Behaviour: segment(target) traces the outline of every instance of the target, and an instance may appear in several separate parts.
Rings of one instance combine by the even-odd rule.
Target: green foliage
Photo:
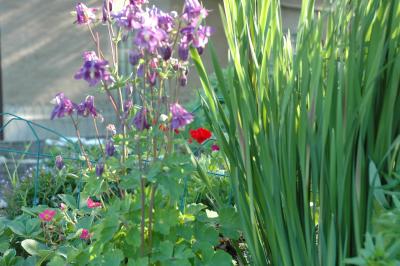
[[[221,10],[224,27],[229,47],[230,67],[223,73],[215,50],[211,48],[211,56],[218,83],[213,85],[196,50],[191,51],[205,94],[203,103],[206,115],[219,142],[228,159],[237,207],[245,238],[255,265],[341,265],[345,258],[361,254],[365,233],[371,230],[375,202],[387,207],[387,196],[380,191],[380,185],[388,184],[393,190],[398,188],[400,161],[398,153],[400,126],[399,80],[400,76],[400,30],[400,1],[332,1],[331,5],[323,6],[320,14],[316,15],[314,0],[303,0],[295,48],[290,36],[282,31],[280,0],[249,1],[237,0],[224,0]],[[383,248],[378,234],[372,238],[375,244],[366,249],[371,253]],[[224,105],[218,99],[222,94]]]

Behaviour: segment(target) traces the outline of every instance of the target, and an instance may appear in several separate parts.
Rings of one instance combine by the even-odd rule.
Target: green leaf
[[[127,266],[148,266],[148,258],[139,258],[137,259],[129,259]]]
[[[62,257],[58,256],[54,256],[47,264],[47,266],[64,266],[66,265],[65,261]]]
[[[179,219],[179,211],[174,209],[158,209],[155,211],[154,218],[154,230],[162,234],[167,235],[170,233],[170,228],[173,226],[178,225]]]
[[[58,195],[63,202],[70,208],[73,209],[77,209],[77,202],[75,198],[71,195],[67,194],[62,194]]]
[[[53,251],[45,245],[35,240],[31,239],[26,239],[21,242],[21,245],[25,250],[27,252],[31,255],[33,256],[46,257],[50,254],[54,252]]]
[[[205,265],[210,266],[218,265],[219,266],[231,266],[232,264],[232,257],[227,253],[223,251],[219,250],[217,250],[214,255]]]

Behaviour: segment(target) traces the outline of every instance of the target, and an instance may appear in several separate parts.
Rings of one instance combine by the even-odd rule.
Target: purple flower
[[[111,140],[108,140],[106,144],[105,150],[107,155],[107,156],[112,157],[115,153],[115,149],[116,151],[114,144],[115,143]]]
[[[73,113],[75,104],[69,99],[70,98],[65,97],[64,93],[58,93],[52,102],[54,102],[55,106],[52,112],[51,117],[52,121],[55,117],[59,118],[63,117],[66,115],[70,115]]]
[[[172,50],[170,46],[167,46],[159,48],[159,52],[163,59],[163,60],[167,61],[171,58],[172,52]]]
[[[64,163],[63,159],[61,155],[57,155],[59,156],[56,156],[55,161],[55,165],[58,170],[60,170],[64,167]]]
[[[185,44],[181,44],[178,49],[178,53],[179,57],[182,61],[187,61],[189,56],[189,46]]]
[[[103,0],[102,17],[103,15],[102,20],[103,24],[104,23],[108,21],[109,17],[109,12],[111,12],[113,7],[113,0],[108,0]],[[107,1],[108,1],[108,7],[107,9]]]
[[[76,6],[76,11],[77,19],[75,22],[75,23],[80,24],[88,24],[96,20],[96,17],[95,12],[98,10],[94,8],[88,8],[85,4],[81,3],[78,3]]]
[[[143,53],[141,51],[133,50],[135,51],[130,51],[129,54],[129,62],[134,66],[138,64],[141,58],[143,58]]]
[[[113,79],[108,69],[108,61],[99,59],[94,51],[87,51],[83,53],[84,64],[80,69],[75,75],[75,79],[82,79],[82,78],[88,82],[90,86],[95,86],[101,81],[107,84],[113,83]]]
[[[184,12],[182,17],[191,25],[194,26],[198,25],[199,20],[201,20],[207,17],[208,13],[208,11],[200,4],[198,0],[186,0],[185,3]]]
[[[96,117],[98,116],[97,109],[95,108],[94,101],[94,97],[90,95],[88,95],[85,99],[85,100],[80,103],[80,104],[76,106],[77,114],[81,116],[86,117],[90,115],[95,118]]]
[[[162,42],[166,39],[167,36],[165,32],[161,29],[154,27],[143,27],[138,30],[138,31],[135,37],[134,42],[138,47],[146,50],[150,53],[155,53],[157,50],[157,48],[162,46]]]
[[[185,126],[189,124],[194,121],[194,116],[177,103],[176,103],[172,105],[171,104],[170,110],[172,114],[172,118],[171,125],[172,129],[177,129]]]
[[[132,5],[141,6],[141,5],[146,3],[149,1],[145,0],[130,0],[130,4]]]
[[[157,9],[156,14],[158,21],[158,27],[162,29],[166,32],[168,33],[172,31],[174,29],[175,25],[175,17],[177,16],[176,12],[172,12],[169,14],[164,12],[160,10],[158,10]]]
[[[141,108],[136,114],[133,120],[133,122],[137,130],[142,131],[145,129],[149,129],[150,127],[150,126],[147,121],[147,109],[145,108]]]
[[[194,35],[193,44],[194,47],[204,49],[207,43],[208,43],[208,39],[212,34],[214,32],[213,28],[206,26],[204,26],[200,25],[196,31],[196,34]]]
[[[96,176],[101,177],[104,171],[104,164],[102,162],[98,162],[96,165],[95,171],[96,175]]]
[[[141,27],[143,18],[142,19],[143,13],[143,11],[136,5],[131,3],[123,8],[121,11],[115,14],[112,14],[112,16],[120,27],[124,28],[129,31],[134,29],[138,29]]]

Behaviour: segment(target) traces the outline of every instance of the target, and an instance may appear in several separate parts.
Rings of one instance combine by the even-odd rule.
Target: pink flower
[[[214,144],[211,146],[211,150],[214,151],[219,151],[220,149],[220,147],[218,145]]]
[[[80,239],[85,240],[86,240],[90,239],[92,234],[91,235],[87,229],[82,229],[81,236],[80,234]]]
[[[63,203],[60,203],[60,207],[61,211],[66,211],[67,210],[67,206]]]
[[[41,220],[45,222],[49,222],[53,220],[54,216],[56,215],[56,211],[54,210],[47,209],[38,215]]]
[[[94,201],[90,198],[87,199],[87,204],[88,208],[95,208],[100,207],[102,206],[101,202],[96,202]]]

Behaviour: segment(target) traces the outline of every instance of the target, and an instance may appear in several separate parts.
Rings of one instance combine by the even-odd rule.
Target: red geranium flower
[[[190,132],[189,132],[192,138],[198,142],[200,144],[202,144],[205,140],[209,139],[212,135],[212,133],[208,130],[204,128],[199,128],[195,130],[190,130]]]

